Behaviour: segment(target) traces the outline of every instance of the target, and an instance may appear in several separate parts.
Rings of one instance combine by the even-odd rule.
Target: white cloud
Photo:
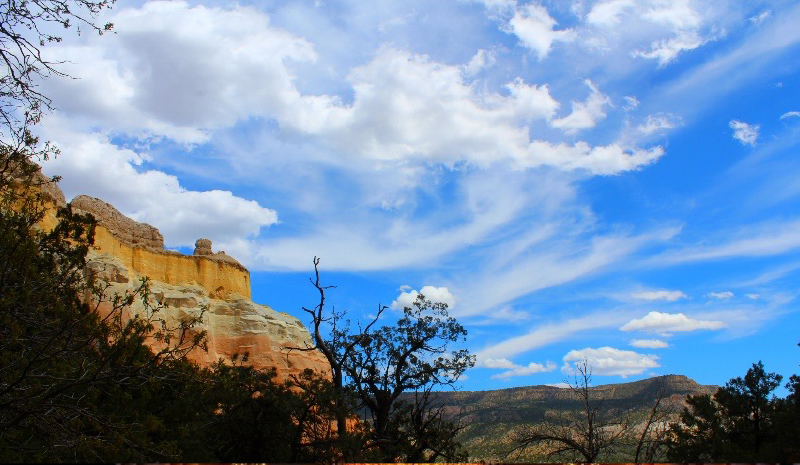
[[[587,22],[597,25],[608,27],[612,27],[618,25],[621,20],[621,16],[625,11],[635,7],[637,3],[633,0],[607,0],[595,3],[586,18]]]
[[[571,388],[570,384],[565,382],[562,382],[558,383],[544,384],[547,386],[559,388],[563,389],[567,389]]]
[[[681,31],[674,36],[667,39],[663,39],[652,43],[649,51],[641,50],[636,50],[631,53],[635,57],[639,57],[658,60],[659,67],[663,67],[675,59],[681,52],[695,49],[707,43],[712,38],[708,37],[703,37],[693,31]]]
[[[572,350],[563,357],[564,364],[561,371],[567,374],[576,374],[576,366],[586,361],[588,367],[593,375],[605,375],[610,376],[617,375],[625,377],[642,373],[649,369],[660,367],[657,361],[658,357],[654,355],[642,354],[632,351],[622,350],[606,346],[598,348],[587,348],[579,350]]]
[[[736,120],[732,120],[729,124],[730,128],[734,130],[733,138],[737,140],[744,145],[749,145],[754,146],[759,134],[760,125],[752,125]]]
[[[657,290],[655,291],[645,291],[632,294],[633,298],[642,300],[651,301],[662,300],[672,302],[689,297],[680,290]]]
[[[49,119],[47,123],[51,139],[62,151],[64,155],[42,163],[44,173],[62,176],[61,187],[68,199],[80,194],[98,197],[112,204],[122,212],[137,221],[148,223],[158,228],[164,236],[166,246],[192,246],[197,238],[204,237],[212,239],[217,250],[224,244],[237,239],[256,236],[261,228],[277,223],[277,212],[260,206],[257,202],[238,197],[225,190],[193,191],[181,186],[177,178],[160,171],[139,169],[146,157],[129,149],[122,149],[112,144],[106,135],[74,133],[63,128],[56,129],[56,119]]]
[[[475,352],[478,364],[482,364],[488,359],[503,359],[560,341],[578,332],[590,330],[613,327],[628,319],[625,315],[613,313],[598,313],[571,319],[562,322],[542,324],[533,328],[526,334],[513,337]]]
[[[780,120],[781,120],[792,117],[800,117],[800,111],[790,111],[785,113],[780,116]]]
[[[651,311],[644,317],[640,319],[634,319],[621,326],[619,330],[626,331],[638,331],[653,332],[665,336],[667,336],[674,332],[685,332],[699,330],[715,330],[720,329],[726,326],[722,321],[702,320],[698,320],[690,318],[681,313],[673,314]]]
[[[522,44],[536,53],[540,61],[548,55],[553,43],[559,41],[568,42],[575,39],[575,34],[571,29],[555,30],[557,23],[549,14],[545,7],[534,2],[518,7],[508,25],[511,32],[517,36]]]
[[[630,111],[634,109],[639,106],[640,103],[638,99],[634,96],[623,96],[625,103],[623,107],[624,111]]]
[[[721,292],[710,292],[707,296],[720,300],[727,300],[733,298],[734,296],[733,292],[729,291],[723,291]]]
[[[630,341],[630,345],[634,347],[641,348],[658,349],[665,348],[669,347],[669,344],[663,341],[656,339],[635,339]]]
[[[488,358],[483,361],[482,366],[487,368],[504,369],[512,369],[520,366],[505,358],[495,359]]]
[[[538,373],[544,373],[555,370],[558,366],[552,362],[548,362],[544,364],[532,362],[526,365],[518,365],[506,359],[493,360],[489,359],[482,365],[488,368],[501,368],[507,370],[503,372],[492,376],[493,379],[505,379],[517,376],[526,376]]]
[[[62,111],[96,120],[119,130],[167,136],[181,142],[205,142],[214,128],[232,126],[236,121],[255,115],[274,115],[287,119],[311,117],[314,111],[330,105],[330,100],[323,97],[302,97],[294,87],[293,78],[287,66],[288,61],[307,62],[317,59],[312,45],[303,39],[271,26],[266,15],[252,8],[238,6],[230,9],[189,5],[182,1],[151,1],[138,8],[124,8],[117,11],[108,19],[116,25],[114,34],[105,35],[101,40],[86,40],[84,45],[47,47],[45,51],[66,61],[62,70],[81,79],[47,79],[43,85]]]
[[[435,303],[443,303],[447,305],[449,310],[455,307],[456,301],[454,297],[447,287],[424,286],[419,293],[412,289],[401,293],[392,303],[390,307],[396,310],[402,310],[407,307],[411,309],[419,294],[424,295],[425,299]]]
[[[750,21],[756,24],[760,24],[765,20],[771,16],[772,11],[770,10],[766,10],[761,13],[757,15],[753,16],[749,18]]]
[[[496,61],[496,56],[495,52],[482,49],[480,49],[463,68],[463,70],[466,75],[471,77],[476,75],[483,70],[492,66],[493,66]]]
[[[568,144],[532,138],[528,125],[539,120],[550,121],[559,105],[545,84],[528,84],[517,78],[506,84],[508,95],[479,89],[465,81],[463,66],[445,64],[389,46],[379,48],[370,62],[351,68],[346,78],[352,90],[352,102],[345,103],[338,95],[302,93],[291,65],[315,62],[318,58],[311,42],[271,25],[269,17],[251,8],[238,6],[229,9],[195,6],[177,2],[149,2],[139,9],[123,8],[108,19],[119,25],[117,33],[104,40],[86,40],[82,46],[48,46],[48,50],[69,62],[63,70],[82,79],[48,80],[42,84],[64,112],[91,127],[111,128],[135,136],[165,136],[182,143],[203,143],[218,131],[255,117],[276,121],[283,134],[299,133],[327,147],[328,161],[346,165],[358,158],[383,163],[388,161],[451,164],[463,161],[480,166],[501,161],[514,163],[518,169],[548,165],[567,170],[585,169],[598,174],[611,174],[651,164],[663,154],[662,147],[642,148],[613,143],[596,147],[584,141]],[[604,106],[611,101],[586,80],[592,92],[586,102],[573,102],[573,113],[552,123],[568,132],[592,126],[605,115]],[[541,6],[530,4],[520,9],[542,20]],[[490,56],[478,53],[473,68]]]
[[[753,293],[749,293],[744,295],[751,300],[755,300],[759,299],[759,294]]]
[[[648,135],[668,129],[672,129],[681,125],[682,121],[679,116],[667,113],[660,113],[653,115],[648,115],[644,123],[637,126],[637,130],[643,134]]]
[[[562,129],[569,133],[573,133],[581,129],[591,128],[595,126],[597,122],[605,118],[605,106],[612,104],[610,98],[600,92],[595,84],[591,80],[587,79],[583,82],[589,87],[591,93],[585,102],[572,101],[572,110],[570,114],[562,118],[552,121],[551,126]]]
[[[766,222],[755,228],[744,228],[738,231],[725,231],[724,236],[708,242],[715,242],[720,245],[696,247],[688,247],[654,256],[647,262],[657,266],[688,262],[721,259],[736,257],[754,257],[778,255],[800,247],[800,221],[794,220],[792,221],[784,221]]]

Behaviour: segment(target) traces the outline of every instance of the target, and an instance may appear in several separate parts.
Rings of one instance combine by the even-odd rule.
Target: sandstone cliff
[[[206,367],[220,359],[230,361],[233,354],[249,353],[247,363],[260,368],[276,367],[280,381],[309,368],[327,375],[331,369],[319,351],[287,351],[286,347],[306,347],[311,345],[310,334],[300,321],[289,315],[252,302],[249,271],[237,261],[224,253],[214,253],[209,239],[198,239],[193,256],[164,249],[163,237],[156,228],[130,219],[102,200],[86,196],[78,196],[71,202],[74,211],[90,213],[98,220],[95,236],[95,247],[88,255],[86,272],[107,285],[106,298],[111,299],[114,294],[123,295],[139,287],[142,277],[148,277],[152,298],[150,304],[160,308],[159,315],[167,321],[175,322],[190,316],[203,315],[202,324],[196,329],[207,331],[208,352],[196,349],[188,356]],[[43,191],[54,205],[63,205],[66,200],[56,185],[43,186]],[[55,210],[50,209],[42,222],[42,227],[48,229],[56,225]],[[145,305],[137,300],[127,311],[132,315],[145,313]]]

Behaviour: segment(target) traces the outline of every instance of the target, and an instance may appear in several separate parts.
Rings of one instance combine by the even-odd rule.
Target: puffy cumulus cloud
[[[164,236],[166,246],[192,246],[198,237],[206,237],[215,241],[215,248],[222,244],[257,235],[261,228],[278,222],[275,211],[222,190],[194,191],[182,187],[176,177],[159,171],[140,169],[147,157],[128,149],[122,149],[114,145],[102,134],[86,134],[50,131],[53,142],[62,150],[63,156],[43,162],[43,171],[50,175],[63,176],[60,186],[68,198],[81,194],[98,197],[112,204],[125,214],[138,221],[150,224],[158,228]]]
[[[596,25],[610,27],[620,24],[622,14],[626,11],[636,7],[637,2],[633,0],[607,0],[597,2],[593,5],[591,10],[586,16],[587,22]]]
[[[465,159],[478,164],[484,164],[503,159],[530,155],[528,129],[523,123],[550,119],[560,104],[550,96],[547,85],[529,85],[518,79],[506,85],[509,96],[492,93],[480,94],[464,81],[461,68],[432,61],[429,57],[383,46],[369,63],[351,70],[348,78],[354,90],[354,103],[343,110],[342,118],[330,118],[328,127],[304,128],[308,132],[315,132],[333,140],[343,151],[373,158],[396,160],[414,158],[450,163]]]
[[[163,135],[182,142],[202,142],[208,139],[209,131],[255,115],[277,116],[290,121],[312,115],[317,108],[331,106],[328,97],[300,96],[286,62],[293,61],[314,61],[316,57],[312,45],[303,39],[271,26],[266,15],[252,8],[239,6],[232,8],[190,6],[184,1],[152,1],[138,8],[122,8],[108,19],[116,24],[115,33],[98,40],[86,40],[84,45],[47,47],[47,51],[65,62],[63,70],[81,79],[46,80],[43,86],[62,111],[78,116],[85,116],[122,130]]]
[[[586,361],[588,367],[593,375],[605,375],[610,376],[617,375],[625,377],[642,373],[649,369],[660,367],[657,361],[658,357],[654,355],[642,354],[632,351],[622,350],[606,346],[598,348],[587,348],[579,350],[572,350],[563,357],[564,364],[561,371],[567,374],[576,374],[576,366]]]
[[[563,130],[568,133],[573,133],[581,129],[593,128],[597,122],[605,118],[605,107],[612,104],[610,98],[600,92],[596,85],[591,80],[587,79],[584,82],[590,90],[590,94],[585,102],[580,102],[572,101],[572,112],[565,117],[552,121],[552,126]]]
[[[734,293],[730,291],[722,291],[720,292],[711,292],[707,295],[710,297],[719,300],[728,300],[734,297]]]
[[[519,38],[520,43],[536,54],[539,60],[544,59],[549,53],[553,43],[560,41],[571,41],[575,39],[575,33],[570,29],[556,30],[557,21],[551,17],[546,8],[535,1],[518,7],[508,24],[508,30]]]
[[[744,145],[748,145],[755,146],[759,133],[760,125],[753,125],[733,119],[729,124],[730,128],[734,130],[733,138],[737,140]]]
[[[682,124],[682,120],[679,116],[668,113],[659,113],[654,115],[648,115],[644,123],[637,126],[637,130],[643,134],[648,135],[665,130],[676,128]]]
[[[420,292],[412,289],[401,293],[392,303],[390,307],[396,310],[402,310],[407,307],[412,309],[414,303],[421,293],[427,301],[428,300],[434,303],[445,303],[450,310],[455,306],[456,301],[452,293],[445,287],[423,286]]]
[[[190,6],[185,2],[153,2],[117,11],[109,20],[119,24],[117,33],[101,40],[85,40],[82,45],[48,47],[48,51],[67,61],[63,70],[82,79],[46,80],[45,91],[66,115],[85,120],[87,127],[100,127],[135,136],[165,136],[183,143],[202,143],[222,128],[230,128],[238,122],[261,118],[276,122],[281,132],[301,134],[325,149],[329,158],[343,165],[359,161],[434,163],[452,164],[462,162],[480,166],[502,161],[523,169],[547,165],[567,170],[584,169],[597,174],[611,174],[644,166],[663,155],[661,147],[644,148],[614,144],[594,146],[582,141],[570,145],[531,137],[530,125],[540,120],[570,132],[593,126],[604,114],[608,98],[587,80],[591,93],[586,102],[573,102],[573,113],[552,121],[559,104],[550,94],[547,84],[529,84],[518,78],[508,82],[500,92],[492,92],[467,83],[465,69],[475,72],[492,61],[490,52],[478,53],[467,67],[436,62],[427,57],[383,45],[369,62],[352,68],[347,75],[353,101],[344,103],[338,95],[307,94],[299,90],[292,65],[313,62],[318,58],[311,42],[271,25],[268,16],[249,7],[237,6],[229,8]],[[538,18],[539,5],[531,5],[521,8]]]
[[[654,291],[643,291],[632,294],[633,298],[641,300],[652,301],[662,300],[672,302],[689,297],[680,290],[656,290]]]
[[[634,347],[641,348],[657,349],[666,348],[670,345],[664,341],[656,339],[635,339],[630,341],[630,345]]]
[[[525,376],[538,373],[554,371],[558,366],[553,362],[549,361],[544,364],[536,363],[532,362],[526,365],[518,365],[506,359],[487,359],[483,364],[484,367],[491,368],[505,369],[506,371],[498,374],[492,375],[492,379],[505,379],[518,376]]]
[[[325,123],[301,128],[332,141],[343,151],[385,161],[422,160],[451,164],[462,160],[481,166],[502,160],[509,161],[521,169],[547,165],[567,170],[584,169],[596,174],[611,174],[639,168],[660,158],[664,153],[660,145],[651,148],[627,147],[617,144],[594,146],[582,141],[573,144],[557,143],[541,140],[530,140],[528,124],[537,120],[550,121],[559,105],[550,95],[547,85],[531,85],[518,78],[505,86],[509,95],[491,92],[480,92],[464,81],[461,67],[434,62],[429,57],[383,46],[372,61],[351,71],[348,78],[354,90],[353,105],[341,107],[335,117],[316,119]],[[605,114],[602,108],[609,100],[588,80],[592,93],[585,103],[573,103],[573,113],[555,123],[566,130],[588,127]]]
[[[644,317],[640,319],[634,319],[621,326],[619,330],[626,331],[638,331],[653,332],[664,336],[668,336],[674,332],[686,332],[698,330],[717,330],[727,326],[721,321],[691,319],[682,313],[673,314],[651,311]]]

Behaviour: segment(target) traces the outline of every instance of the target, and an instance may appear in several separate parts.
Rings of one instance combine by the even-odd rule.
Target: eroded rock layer
[[[207,332],[207,351],[196,349],[189,354],[189,358],[203,366],[208,366],[220,359],[230,362],[236,353],[240,359],[247,355],[246,363],[259,368],[276,367],[280,381],[293,374],[297,375],[307,368],[323,373],[329,372],[327,363],[320,352],[288,350],[293,347],[309,347],[311,340],[309,332],[299,320],[287,314],[278,312],[267,306],[256,304],[246,297],[235,293],[218,295],[195,283],[172,284],[154,280],[148,282],[152,298],[147,306],[137,298],[127,311],[132,315],[147,316],[154,307],[158,309],[156,319],[163,319],[174,326],[176,322],[189,318],[202,316],[202,324],[196,328]],[[123,295],[134,292],[140,286],[142,276],[126,267],[122,260],[109,254],[92,252],[88,258],[87,269],[94,277],[109,285],[105,292],[107,301],[101,311],[107,310],[114,295]]]
[[[251,301],[250,272],[237,261],[223,252],[213,253],[211,240],[198,239],[194,256],[164,249],[163,237],[156,228],[130,219],[102,200],[86,196],[78,196],[71,202],[74,210],[93,214],[98,223],[95,233],[95,247],[87,257],[86,273],[107,284],[101,310],[109,310],[113,296],[136,292],[144,277],[148,277],[151,300],[147,305],[137,299],[126,311],[128,316],[138,315],[146,317],[152,308],[158,308],[157,316],[172,326],[188,317],[202,316],[202,323],[196,327],[196,331],[206,331],[208,351],[196,349],[189,354],[189,358],[206,367],[221,359],[229,362],[236,355],[240,358],[247,354],[247,363],[258,368],[276,367],[280,381],[309,368],[323,375],[329,375],[330,368],[321,352],[288,350],[293,347],[302,348],[311,346],[310,334],[300,321],[289,315]],[[63,195],[56,185],[45,186],[54,204],[63,205]],[[40,224],[46,229],[54,227],[57,222],[53,207]]]

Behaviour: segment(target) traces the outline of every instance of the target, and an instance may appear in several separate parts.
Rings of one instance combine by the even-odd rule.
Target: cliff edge
[[[289,347],[311,347],[311,334],[297,318],[252,301],[250,273],[243,265],[223,252],[213,252],[211,240],[203,238],[197,240],[193,255],[187,255],[164,249],[164,238],[155,227],[129,219],[110,204],[97,198],[80,195],[71,201],[73,211],[92,214],[97,221],[94,247],[87,256],[86,274],[106,285],[105,298],[110,301],[115,296],[133,292],[140,286],[142,278],[148,277],[151,299],[148,305],[159,307],[159,316],[169,323],[202,315],[202,323],[194,329],[207,332],[207,351],[195,348],[188,357],[202,366],[208,366],[222,359],[229,362],[236,353],[239,357],[248,354],[246,363],[257,368],[276,367],[279,382],[308,368],[326,376],[331,370],[324,356],[318,351],[289,351]],[[42,190],[55,207],[64,205],[64,195],[55,183],[42,185]],[[126,309],[127,316],[144,315],[148,308],[141,302],[137,301]],[[55,208],[50,208],[41,224],[44,229],[51,229],[56,223]],[[110,302],[101,302],[100,312],[110,309]]]

